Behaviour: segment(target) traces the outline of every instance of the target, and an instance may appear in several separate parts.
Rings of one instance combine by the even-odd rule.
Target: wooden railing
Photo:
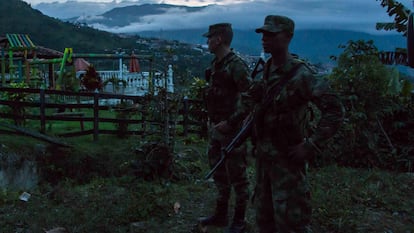
[[[200,109],[201,101],[187,99],[175,100],[158,96],[136,96],[104,93],[82,92],[74,92],[38,89],[0,87],[0,121],[12,121],[17,125],[26,123],[27,127],[35,127],[42,133],[56,133],[52,127],[53,122],[66,121],[80,121],[80,130],[68,132],[57,132],[57,136],[68,137],[73,137],[87,135],[93,135],[93,140],[98,140],[100,134],[111,134],[138,135],[143,137],[156,134],[164,134],[166,129],[169,134],[182,135],[195,134],[204,137],[206,132],[205,114]],[[115,127],[121,125],[128,125],[127,129],[121,132]],[[108,129],[108,123],[116,129]]]

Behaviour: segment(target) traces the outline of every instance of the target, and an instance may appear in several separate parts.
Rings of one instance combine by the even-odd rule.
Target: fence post
[[[144,139],[145,139],[146,135],[145,136],[146,132],[146,111],[148,111],[144,108],[142,112],[141,110],[141,122],[142,120],[141,127],[142,131],[141,138]]]
[[[93,133],[93,139],[94,141],[98,141],[99,129],[99,92],[96,91],[94,94],[94,103],[93,107],[94,111],[94,116]]]
[[[164,141],[166,145],[169,145],[170,143],[170,136],[169,123],[169,119],[168,102],[168,94],[165,88],[165,92],[163,92],[165,96],[164,97],[164,106],[163,104],[164,110],[163,108],[164,116]]]
[[[45,133],[45,128],[46,130],[45,124],[46,126],[45,108],[45,91],[44,89],[40,89],[40,124],[41,126],[40,131],[41,133]]]
[[[186,96],[184,96],[183,103],[183,135],[186,136],[188,135],[188,114],[189,110],[188,107],[188,97]]]

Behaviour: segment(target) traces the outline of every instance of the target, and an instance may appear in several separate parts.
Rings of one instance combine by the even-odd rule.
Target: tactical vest
[[[297,71],[302,65],[307,66],[302,60],[296,59],[294,58],[291,62],[291,69],[282,76],[277,80],[273,80],[273,82],[269,83],[270,69],[271,64],[269,60],[265,65],[261,87],[261,91],[258,98],[256,95],[256,99],[261,99],[260,103],[256,111],[256,115],[253,130],[253,141],[259,140],[264,137],[268,137],[265,132],[273,134],[272,130],[268,131],[269,127],[264,126],[264,117],[267,113],[271,106],[263,106],[263,103],[267,101],[265,99],[269,97],[275,101],[281,93],[277,95],[273,93],[271,94],[270,93],[272,88],[279,84],[279,82],[283,79],[291,80],[295,76]],[[278,110],[276,114],[273,112],[271,113],[273,118],[279,118],[283,116],[287,112],[291,110],[292,106],[290,106],[284,109],[280,108],[282,106],[278,106]],[[286,88],[287,83],[282,84],[282,90]],[[284,119],[283,122],[288,122],[293,119]],[[269,95],[264,94],[266,93],[270,94]]]
[[[225,57],[222,61],[218,62],[214,60],[212,63],[212,67],[206,71],[206,79],[209,84],[205,94],[205,99],[207,107],[208,116],[212,122],[218,122],[224,120],[230,116],[235,110],[238,97],[238,92],[237,85],[234,80],[231,71],[231,63],[235,62],[235,60],[239,58],[232,52]]]

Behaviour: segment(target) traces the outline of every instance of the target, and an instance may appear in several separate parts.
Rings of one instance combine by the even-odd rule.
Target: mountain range
[[[330,56],[338,56],[343,50],[338,46],[344,45],[351,40],[373,40],[378,49],[382,51],[393,51],[397,48],[406,48],[406,38],[400,35],[374,35],[366,33],[342,30],[299,30],[296,31],[290,47],[291,52],[298,54],[303,58],[315,63],[323,63],[330,62]],[[184,29],[182,30],[154,31],[136,32],[139,36],[161,38],[172,40],[177,40],[194,44],[206,44],[206,39],[201,36],[207,29]],[[232,45],[234,49],[242,53],[252,55],[260,55],[262,50],[261,43],[261,35],[256,33],[252,30],[234,30],[234,37]]]
[[[120,28],[128,28],[125,34],[132,35],[138,35],[142,37],[153,37],[162,39],[175,40],[192,44],[198,44],[202,45],[206,44],[206,39],[201,36],[207,29],[208,25],[201,27],[185,28],[169,30],[157,29],[142,31],[142,24],[150,23],[151,19],[160,18],[173,12],[190,12],[193,14],[203,14],[203,10],[211,6],[199,7],[190,7],[165,4],[145,4],[141,5],[137,5],[115,8],[100,15],[75,17],[67,20],[72,23],[86,25],[104,30],[113,31],[120,31]],[[370,34],[356,31],[332,29],[304,29],[297,30],[291,45],[291,51],[300,55],[300,56],[313,62],[329,62],[331,56],[337,56],[343,51],[338,47],[345,44],[351,40],[373,40],[378,49],[384,51],[393,51],[397,48],[406,48],[406,38],[398,34]],[[255,33],[253,28],[248,29],[234,28],[234,39],[232,44],[234,49],[244,54],[253,55],[259,55],[261,51],[261,39],[260,35]]]
[[[117,48],[132,48],[141,46],[135,42],[137,37],[152,37],[180,41],[185,43],[205,45],[207,40],[201,36],[207,29],[208,25],[199,26],[194,28],[185,28],[173,30],[162,30],[156,29],[144,31],[132,30],[122,36],[107,31],[94,29],[98,21],[93,21],[92,18],[99,19],[99,24],[109,29],[130,25],[143,20],[147,22],[152,18],[161,17],[172,12],[191,12],[195,14],[201,14],[206,7],[188,7],[163,4],[148,4],[115,8],[100,15],[89,16],[89,20],[82,21],[80,16],[65,21],[43,15],[39,10],[34,10],[30,5],[20,0],[1,0],[0,5],[0,36],[9,33],[20,33],[29,34],[36,43],[61,51],[66,47],[74,47],[76,51],[88,52],[103,51],[112,51]],[[291,51],[315,63],[325,63],[330,61],[329,56],[338,56],[342,50],[337,46],[345,44],[350,40],[373,40],[379,50],[393,51],[397,48],[406,48],[406,38],[397,34],[375,35],[354,31],[321,29],[319,30],[297,30],[291,45]],[[254,29],[243,29],[235,28],[235,35],[232,45],[235,50],[248,55],[259,55],[261,51],[260,34],[254,33]]]
[[[198,12],[207,7],[193,7],[181,6],[166,4],[144,4],[142,5],[135,5],[123,7],[118,7],[110,10],[102,14],[98,15],[90,15],[74,17],[66,19],[68,21],[74,23],[83,23],[89,25],[102,25],[109,28],[114,27],[122,27],[127,26],[134,23],[141,22],[144,16],[156,16],[158,15],[167,14],[172,11],[178,11],[191,13],[192,12]]]

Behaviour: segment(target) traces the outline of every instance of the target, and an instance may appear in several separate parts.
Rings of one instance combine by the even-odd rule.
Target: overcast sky
[[[101,25],[94,25],[94,27],[114,32],[129,32],[133,30],[164,30],[182,28],[199,28],[217,22],[231,22],[234,28],[242,28],[246,29],[255,28],[261,25],[265,16],[269,14],[280,14],[288,16],[295,20],[297,29],[321,28],[342,29],[347,29],[375,33],[379,33],[375,29],[376,22],[389,22],[393,20],[387,14],[385,8],[381,7],[379,0],[257,0],[134,0],[123,1],[119,0],[79,0],[75,1],[57,0],[24,0],[46,15],[62,19],[79,16],[98,15],[116,7],[121,7],[129,5],[140,5],[146,3],[162,3],[191,6],[202,6],[211,5],[202,12],[190,13],[179,11],[174,11],[155,17],[147,17],[140,22],[121,28],[105,28]],[[412,11],[413,7],[412,0],[400,0],[400,2]]]

